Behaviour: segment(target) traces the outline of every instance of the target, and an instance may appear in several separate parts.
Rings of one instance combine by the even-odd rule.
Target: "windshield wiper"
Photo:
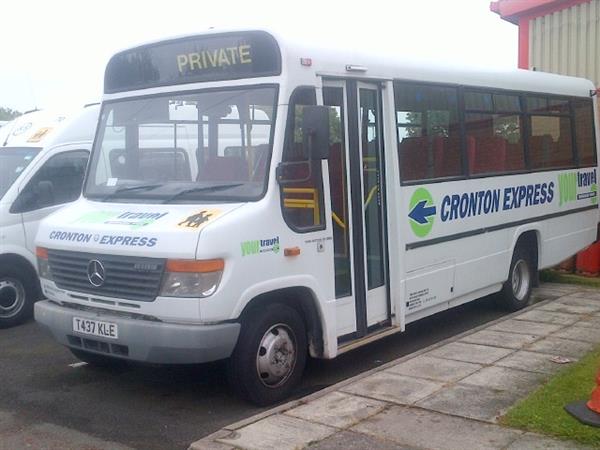
[[[163,203],[168,203],[180,197],[191,193],[202,192],[210,192],[219,190],[232,188],[241,186],[245,183],[235,183],[231,184],[225,184],[209,186],[190,188],[182,190],[176,193],[169,198],[165,199]]]
[[[101,201],[105,201],[109,199],[117,196],[122,193],[131,191],[140,190],[149,190],[157,188],[163,186],[164,184],[161,183],[157,184],[146,184],[130,186],[125,186],[118,188],[114,191],[101,198]]]

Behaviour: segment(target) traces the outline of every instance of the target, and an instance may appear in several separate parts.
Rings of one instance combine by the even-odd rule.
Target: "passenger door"
[[[332,212],[331,222],[334,244],[335,287],[337,307],[338,338],[340,342],[359,338],[381,327],[389,324],[390,314],[387,267],[387,244],[385,222],[384,171],[381,110],[381,91],[379,85],[351,80],[343,81],[324,81],[323,94],[324,104],[331,107],[329,172]]]
[[[29,251],[35,253],[35,238],[40,221],[49,214],[59,209],[66,204],[75,200],[80,196],[84,176],[89,154],[89,150],[72,150],[59,153],[50,157],[37,168],[29,180],[24,183],[17,198],[13,204],[16,211],[21,213],[25,233],[26,245]]]

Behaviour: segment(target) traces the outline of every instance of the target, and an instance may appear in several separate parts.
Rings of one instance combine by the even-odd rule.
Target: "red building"
[[[600,0],[497,0],[490,3],[490,9],[506,21],[516,24],[519,28],[519,51],[518,66],[524,69],[537,70],[592,79],[600,88]]]

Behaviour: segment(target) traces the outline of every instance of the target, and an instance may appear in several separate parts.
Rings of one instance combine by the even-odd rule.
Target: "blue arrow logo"
[[[419,224],[423,225],[429,223],[428,217],[436,215],[436,206],[427,206],[427,200],[422,200],[417,203],[409,213],[409,217],[413,220]]]

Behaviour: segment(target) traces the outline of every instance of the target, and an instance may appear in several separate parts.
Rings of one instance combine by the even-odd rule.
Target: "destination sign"
[[[235,79],[279,75],[281,71],[281,57],[278,45],[273,37],[265,32],[253,31],[240,33],[228,33],[182,38],[139,47],[121,52],[112,57],[107,66],[105,74],[105,94],[159,86],[197,82]]]

